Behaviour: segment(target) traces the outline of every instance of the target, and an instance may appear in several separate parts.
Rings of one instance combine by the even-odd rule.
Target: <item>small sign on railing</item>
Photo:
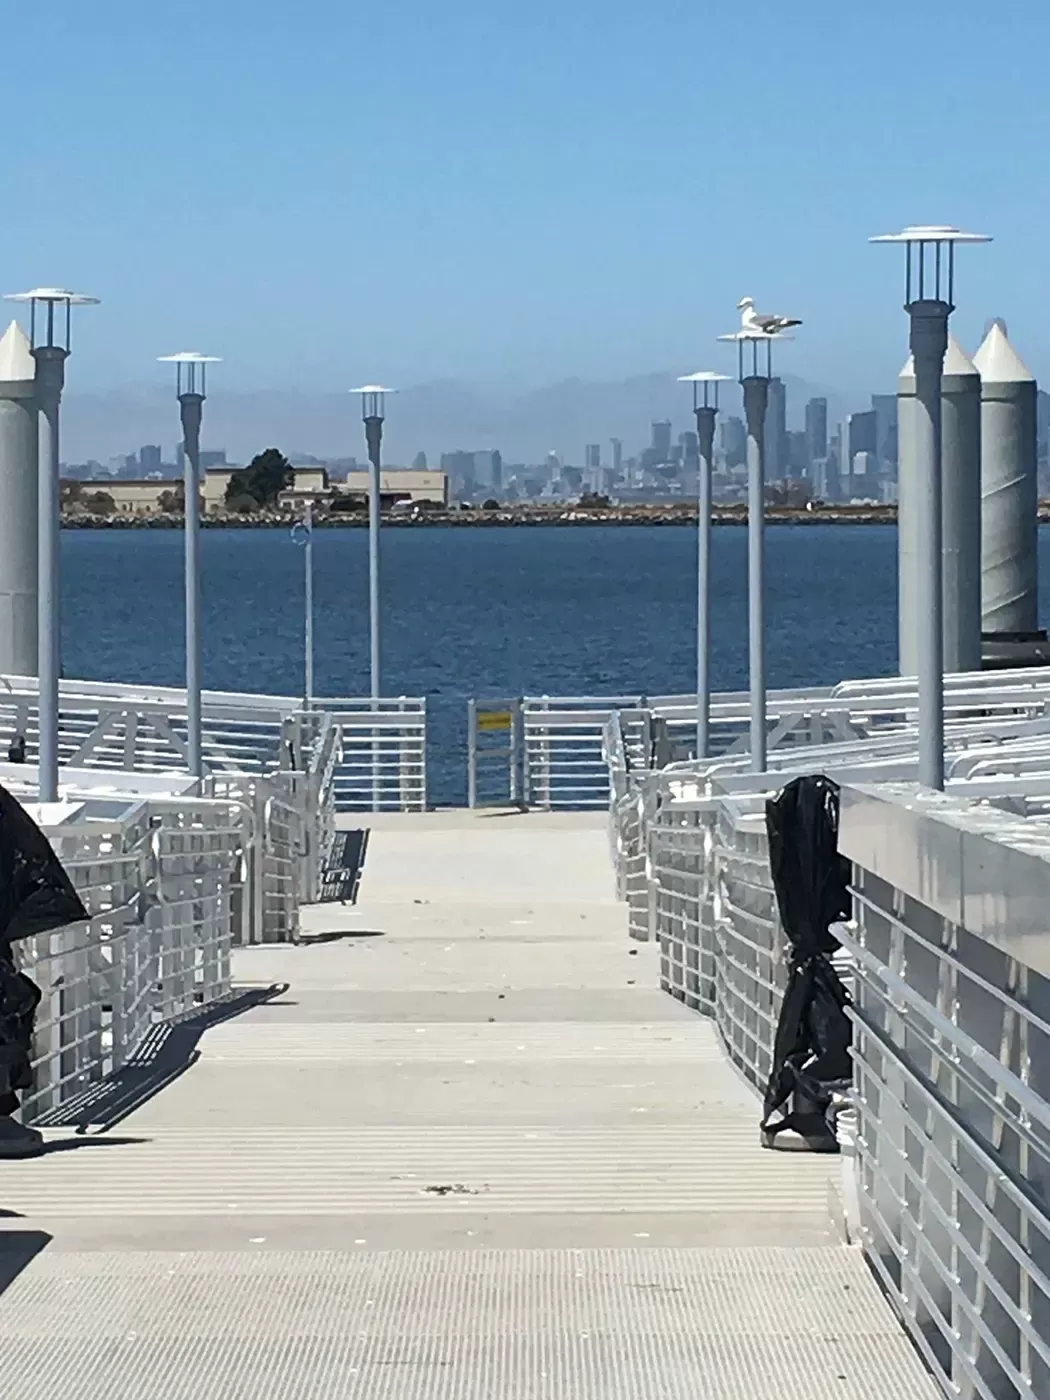
[[[477,729],[482,732],[505,732],[511,730],[513,722],[513,714],[510,710],[492,711],[482,711],[477,711]]]

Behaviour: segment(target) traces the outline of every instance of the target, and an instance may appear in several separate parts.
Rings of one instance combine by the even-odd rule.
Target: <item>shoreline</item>
[[[557,508],[518,507],[487,511],[480,509],[461,511],[427,510],[415,515],[385,512],[382,518],[383,528],[411,529],[530,528],[696,526],[698,517],[695,505],[670,507],[632,506],[600,509],[565,506]],[[805,527],[819,525],[897,525],[897,509],[895,505],[876,506],[829,506],[810,511],[803,508],[766,506],[765,523]],[[61,527],[72,530],[115,530],[184,529],[183,514],[138,514],[95,516],[78,512],[61,514]],[[292,512],[269,511],[243,515],[201,516],[201,529],[291,529],[302,517]],[[313,520],[316,529],[368,529],[366,514],[318,516]],[[713,508],[712,525],[746,527],[746,506],[721,506]],[[1037,522],[1050,524],[1050,499],[1038,502]]]
[[[568,506],[555,508],[517,507],[495,510],[427,510],[416,514],[383,512],[383,528],[417,529],[512,528],[611,526],[623,527],[696,525],[698,517],[695,505],[590,508]],[[805,526],[828,524],[869,525],[896,525],[896,506],[827,507],[811,511],[794,507],[767,506],[765,523]],[[62,514],[62,528],[96,530],[183,529],[183,514],[137,514],[98,516],[79,512]],[[265,512],[242,515],[201,516],[201,529],[291,529],[302,517],[292,512]],[[317,516],[313,525],[319,529],[368,529],[366,514]],[[713,509],[712,524],[743,527],[748,522],[746,506],[721,506]],[[1044,518],[1050,521],[1050,503]]]

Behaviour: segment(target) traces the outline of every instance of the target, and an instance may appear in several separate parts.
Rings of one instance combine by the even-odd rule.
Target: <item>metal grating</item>
[[[856,1253],[845,1249],[528,1250],[460,1252],[44,1255],[10,1287],[0,1318],[4,1396],[35,1400],[75,1393],[82,1400],[408,1400],[820,1400],[930,1400],[936,1393]]]

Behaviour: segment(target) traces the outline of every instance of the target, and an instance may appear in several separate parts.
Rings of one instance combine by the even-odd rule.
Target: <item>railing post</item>
[[[477,807],[477,701],[471,697],[468,701],[468,744],[467,748],[468,770],[468,808],[472,810]]]

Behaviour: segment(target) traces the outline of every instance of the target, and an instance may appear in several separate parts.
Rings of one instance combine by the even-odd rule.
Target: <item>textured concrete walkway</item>
[[[710,1027],[658,991],[653,952],[630,945],[612,887],[603,825],[587,817],[437,815],[376,822],[357,906],[308,910],[308,946],[245,951],[236,962],[239,981],[289,984],[285,995],[206,1032],[199,1062],[112,1132],[27,1163],[0,1163],[0,1259],[0,1400],[507,1400],[925,1400],[935,1394],[856,1253],[833,1240],[825,1202],[830,1160],[758,1149],[756,1102],[725,1064]]]

